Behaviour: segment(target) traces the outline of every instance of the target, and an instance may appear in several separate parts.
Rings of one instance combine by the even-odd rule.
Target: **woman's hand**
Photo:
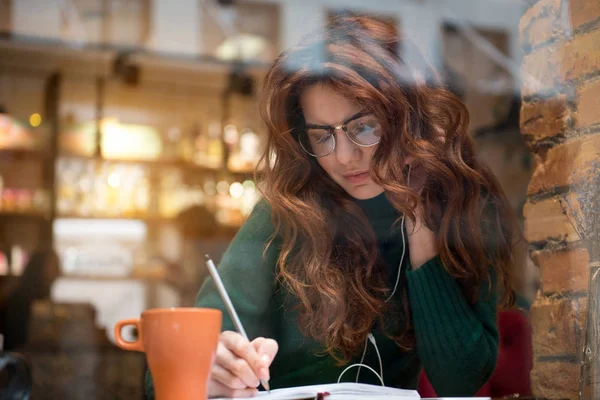
[[[416,216],[416,224],[413,224],[412,220],[406,217],[405,222],[408,235],[408,242],[411,266],[412,270],[416,270],[428,261],[438,255],[438,252],[436,246],[436,238],[435,233],[428,228],[425,224],[420,209],[415,210]]]
[[[424,222],[423,214],[423,209],[419,207],[415,209],[416,224],[410,219],[406,217],[405,222],[408,235],[408,242],[411,266],[414,271],[426,262],[438,254],[436,246],[436,237],[434,232],[427,228]],[[409,186],[419,194],[422,192],[427,176],[422,167],[412,159],[409,160],[411,167],[409,181]]]
[[[274,339],[256,338],[251,343],[238,333],[230,331],[223,331],[220,336],[215,362],[212,369],[208,387],[208,398],[223,397],[251,397],[256,394],[260,379],[269,380],[269,368],[278,350],[278,344]]]

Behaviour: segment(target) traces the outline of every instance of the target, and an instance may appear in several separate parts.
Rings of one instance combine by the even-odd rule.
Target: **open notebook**
[[[264,392],[259,392],[255,398],[262,400],[302,400],[306,399],[314,400],[319,393],[329,393],[323,400],[346,400],[355,399],[386,400],[420,400],[421,398],[417,391],[364,384],[354,383],[340,383],[338,384],[329,384],[295,387],[272,390],[270,393]],[[228,399],[218,399],[222,400]]]
[[[273,390],[269,393],[265,392],[259,392],[255,398],[262,400],[315,400],[320,393],[327,393],[329,394],[321,399],[326,400],[360,400],[364,399],[375,400],[421,400],[420,396],[416,390],[409,390],[347,382],[343,383],[316,385],[286,388]],[[439,398],[435,400],[492,400],[488,397],[476,397],[462,398],[454,397],[452,398]],[[235,400],[233,399],[221,398],[215,400]]]

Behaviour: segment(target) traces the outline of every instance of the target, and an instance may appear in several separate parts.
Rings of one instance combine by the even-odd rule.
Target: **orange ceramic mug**
[[[155,396],[157,400],[207,400],[207,384],[216,353],[222,322],[222,314],[220,310],[196,308],[172,308],[170,309],[153,309],[144,311],[139,319],[128,319],[117,322],[114,329],[115,338],[118,346],[126,350],[145,352],[147,360],[154,384]],[[122,328],[129,325],[136,326],[139,338],[134,342],[126,342],[121,335]]]

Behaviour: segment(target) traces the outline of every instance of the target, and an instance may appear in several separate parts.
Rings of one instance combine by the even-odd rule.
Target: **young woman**
[[[496,311],[498,303],[512,304],[514,293],[509,285],[513,240],[517,234],[509,206],[494,176],[477,161],[467,132],[468,115],[464,105],[438,83],[435,72],[421,59],[406,59],[404,54],[416,55],[409,42],[397,37],[392,26],[364,17],[346,17],[332,20],[321,34],[279,56],[266,77],[262,113],[270,134],[265,155],[268,168],[262,183],[264,196],[221,259],[219,271],[251,340],[246,342],[234,329],[212,280],[207,280],[198,294],[196,306],[224,309],[224,325],[209,386],[210,396],[247,397],[255,394],[260,380],[269,380],[271,388],[342,381],[352,381],[415,389],[422,367],[439,396],[473,395],[494,371],[498,346]]]

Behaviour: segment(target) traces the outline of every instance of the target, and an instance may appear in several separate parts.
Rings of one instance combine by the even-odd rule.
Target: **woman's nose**
[[[336,143],[335,154],[337,159],[339,163],[344,165],[348,164],[354,160],[360,152],[360,148],[350,141],[345,132],[341,129],[336,129],[335,134]]]

